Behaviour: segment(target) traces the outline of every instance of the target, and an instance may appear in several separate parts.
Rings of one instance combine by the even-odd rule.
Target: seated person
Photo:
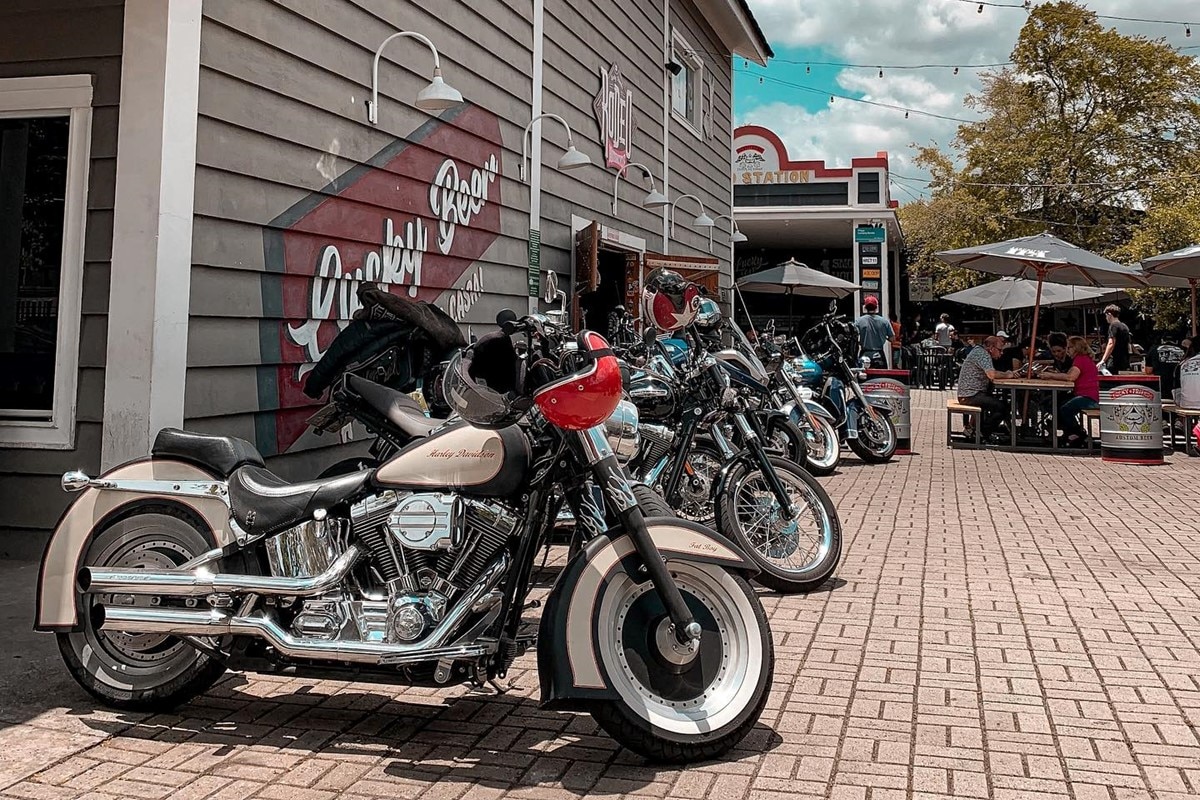
[[[1047,371],[1040,374],[1040,379],[1071,382],[1074,386],[1074,396],[1059,408],[1059,423],[1066,437],[1066,444],[1070,446],[1083,446],[1086,442],[1086,433],[1080,421],[1080,414],[1085,410],[1097,408],[1099,404],[1099,372],[1096,364],[1092,359],[1092,352],[1089,344],[1083,337],[1073,336],[1068,339],[1067,350],[1072,359],[1072,366],[1064,373]]]
[[[990,393],[990,385],[993,380],[1013,377],[1011,371],[994,369],[994,359],[1000,357],[1003,341],[995,336],[988,336],[982,344],[968,351],[960,369],[957,386],[958,401],[963,404],[981,407],[981,433],[985,436],[991,438],[997,435],[999,426],[1005,415],[1006,405],[1001,399]]]
[[[1061,333],[1051,333],[1048,339],[1050,358],[1048,364],[1050,368],[1060,373],[1065,373],[1069,371],[1072,365],[1072,357],[1067,350],[1068,337]]]
[[[1001,371],[1009,371],[1017,369],[1024,359],[1023,355],[1018,348],[1014,346],[1009,336],[1005,331],[1001,330],[996,333],[996,337],[1002,340],[1002,351],[1000,357],[993,360],[994,368]]]

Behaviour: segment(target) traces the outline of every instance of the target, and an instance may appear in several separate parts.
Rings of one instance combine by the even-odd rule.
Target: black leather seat
[[[223,478],[228,476],[239,467],[248,465],[261,467],[265,466],[262,456],[250,442],[236,437],[227,437],[191,432],[173,428],[164,428],[159,431],[152,448],[152,455],[180,460],[208,470]]]
[[[445,421],[427,417],[417,402],[406,394],[352,374],[347,374],[346,387],[360,396],[364,403],[386,419],[398,430],[413,438],[423,438]]]
[[[351,500],[362,493],[372,472],[367,470],[329,479],[300,483],[289,483],[264,468],[256,466],[243,466],[230,475],[228,486],[233,516],[243,530],[251,534],[272,534],[289,528],[311,519],[314,512],[321,508],[327,510]]]

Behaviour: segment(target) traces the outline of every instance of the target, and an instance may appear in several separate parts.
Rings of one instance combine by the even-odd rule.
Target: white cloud
[[[749,0],[750,6],[778,52],[789,47],[821,47],[832,60],[866,64],[957,64],[1006,62],[1027,15],[1019,9],[985,7],[979,14],[975,3],[956,0]],[[926,177],[912,165],[912,144],[949,143],[958,123],[919,116],[840,99],[813,114],[796,105],[776,102],[739,111],[737,122],[761,124],[773,129],[785,140],[793,159],[823,159],[832,164],[848,165],[850,158],[873,155],[879,150],[889,151],[893,173]],[[841,71],[836,79],[841,90],[879,102],[925,110],[948,116],[970,118],[975,115],[962,106],[963,97],[981,87],[975,70],[928,69],[908,71],[886,70],[882,80],[874,68]],[[1183,21],[1200,20],[1195,0],[1093,0],[1087,5],[1099,14]],[[1166,38],[1173,46],[1200,44],[1200,23],[1191,39],[1185,37],[1183,26],[1100,20],[1124,33]],[[795,83],[814,84],[793,66],[779,64],[766,72]],[[903,202],[910,197],[897,189],[892,195]]]

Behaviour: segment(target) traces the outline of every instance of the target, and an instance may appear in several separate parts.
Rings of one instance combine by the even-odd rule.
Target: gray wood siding
[[[109,274],[111,254],[123,19],[123,0],[6,0],[0,4],[0,78],[66,74],[93,74],[93,113],[84,254],[82,316],[75,449],[70,451],[0,448],[0,548],[0,558],[39,554],[47,531],[52,528],[70,498],[59,488],[59,475],[70,468],[98,471],[100,459]]]
[[[671,194],[673,198],[689,193],[699,195],[711,217],[732,214],[732,61],[730,57],[716,55],[727,51],[713,31],[689,0],[671,0],[671,25],[691,46],[704,64],[705,81],[711,76],[715,87],[711,131],[698,136],[673,116],[670,131]],[[695,214],[695,204],[681,204],[677,213],[676,238],[682,248],[675,251],[682,253],[690,251],[708,254],[708,232],[693,228],[689,223]],[[732,276],[729,243],[730,221],[721,219],[713,233],[713,255],[720,258],[723,274]],[[721,285],[726,285],[730,278],[724,278]],[[704,93],[707,102],[707,88]]]
[[[366,123],[372,60],[376,46],[396,30],[427,32],[440,51],[444,76],[470,102],[497,119],[501,170],[494,186],[500,210],[494,241],[449,288],[457,288],[481,269],[484,292],[463,319],[464,325],[490,326],[500,308],[525,309],[530,188],[518,178],[523,131],[531,115],[533,34],[530,3],[520,0],[438,4],[435,12],[415,3],[392,0],[206,0],[202,33],[199,126],[186,415],[190,427],[250,437],[267,453],[289,451],[278,467],[298,470],[337,456],[302,453],[328,443],[306,437],[294,441],[279,429],[281,419],[306,411],[275,412],[312,402],[281,390],[280,383],[294,383],[298,362],[282,331],[301,324],[308,313],[281,299],[299,279],[287,277],[298,267],[284,242],[306,210],[341,193],[392,149],[439,152],[423,138],[433,118],[410,105],[431,74],[431,54],[412,40],[390,43],[381,61],[379,126]],[[603,168],[603,151],[592,102],[600,87],[600,71],[616,62],[633,91],[636,120],[634,157],[663,179],[664,20],[662,2],[616,4],[602,0],[545,0],[543,111],[562,115],[572,128],[576,146],[592,158],[593,166],[563,174],[553,167],[566,146],[562,128],[545,121],[541,200],[542,268],[567,273],[572,259],[571,215],[589,217],[646,240],[648,250],[662,251],[662,214],[639,207],[644,190],[640,173],[621,183],[618,215],[610,214],[614,172]],[[713,216],[729,212],[729,63],[720,68],[718,136],[710,143],[684,143],[672,154],[672,193],[697,192]],[[685,231],[673,251],[707,255],[707,236]],[[380,232],[371,227],[348,235],[361,247],[378,245]],[[391,207],[376,201],[365,213],[389,212]],[[456,126],[453,108],[441,118]],[[728,235],[717,234],[719,253]]]

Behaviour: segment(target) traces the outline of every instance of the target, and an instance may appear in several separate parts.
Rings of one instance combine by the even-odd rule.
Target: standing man
[[[981,407],[981,434],[987,438],[995,437],[1006,408],[1005,403],[990,392],[992,380],[1014,377],[1012,371],[996,370],[993,362],[1002,354],[1003,341],[996,336],[988,336],[982,344],[972,349],[965,358],[960,370],[957,386],[958,403]]]
[[[888,364],[884,349],[893,341],[894,331],[890,322],[879,314],[879,300],[873,295],[868,295],[864,301],[865,313],[855,321],[862,349],[862,354],[870,358],[872,367],[878,369],[888,369]]]
[[[948,349],[952,347],[954,336],[956,332],[955,327],[950,322],[950,317],[948,313],[944,313],[940,315],[940,320],[935,329],[935,339],[938,344]]]
[[[1100,360],[1101,364],[1107,368],[1110,373],[1115,375],[1129,369],[1130,361],[1131,335],[1128,326],[1120,320],[1121,308],[1117,305],[1111,304],[1105,308],[1105,316],[1109,326],[1107,345]]]

